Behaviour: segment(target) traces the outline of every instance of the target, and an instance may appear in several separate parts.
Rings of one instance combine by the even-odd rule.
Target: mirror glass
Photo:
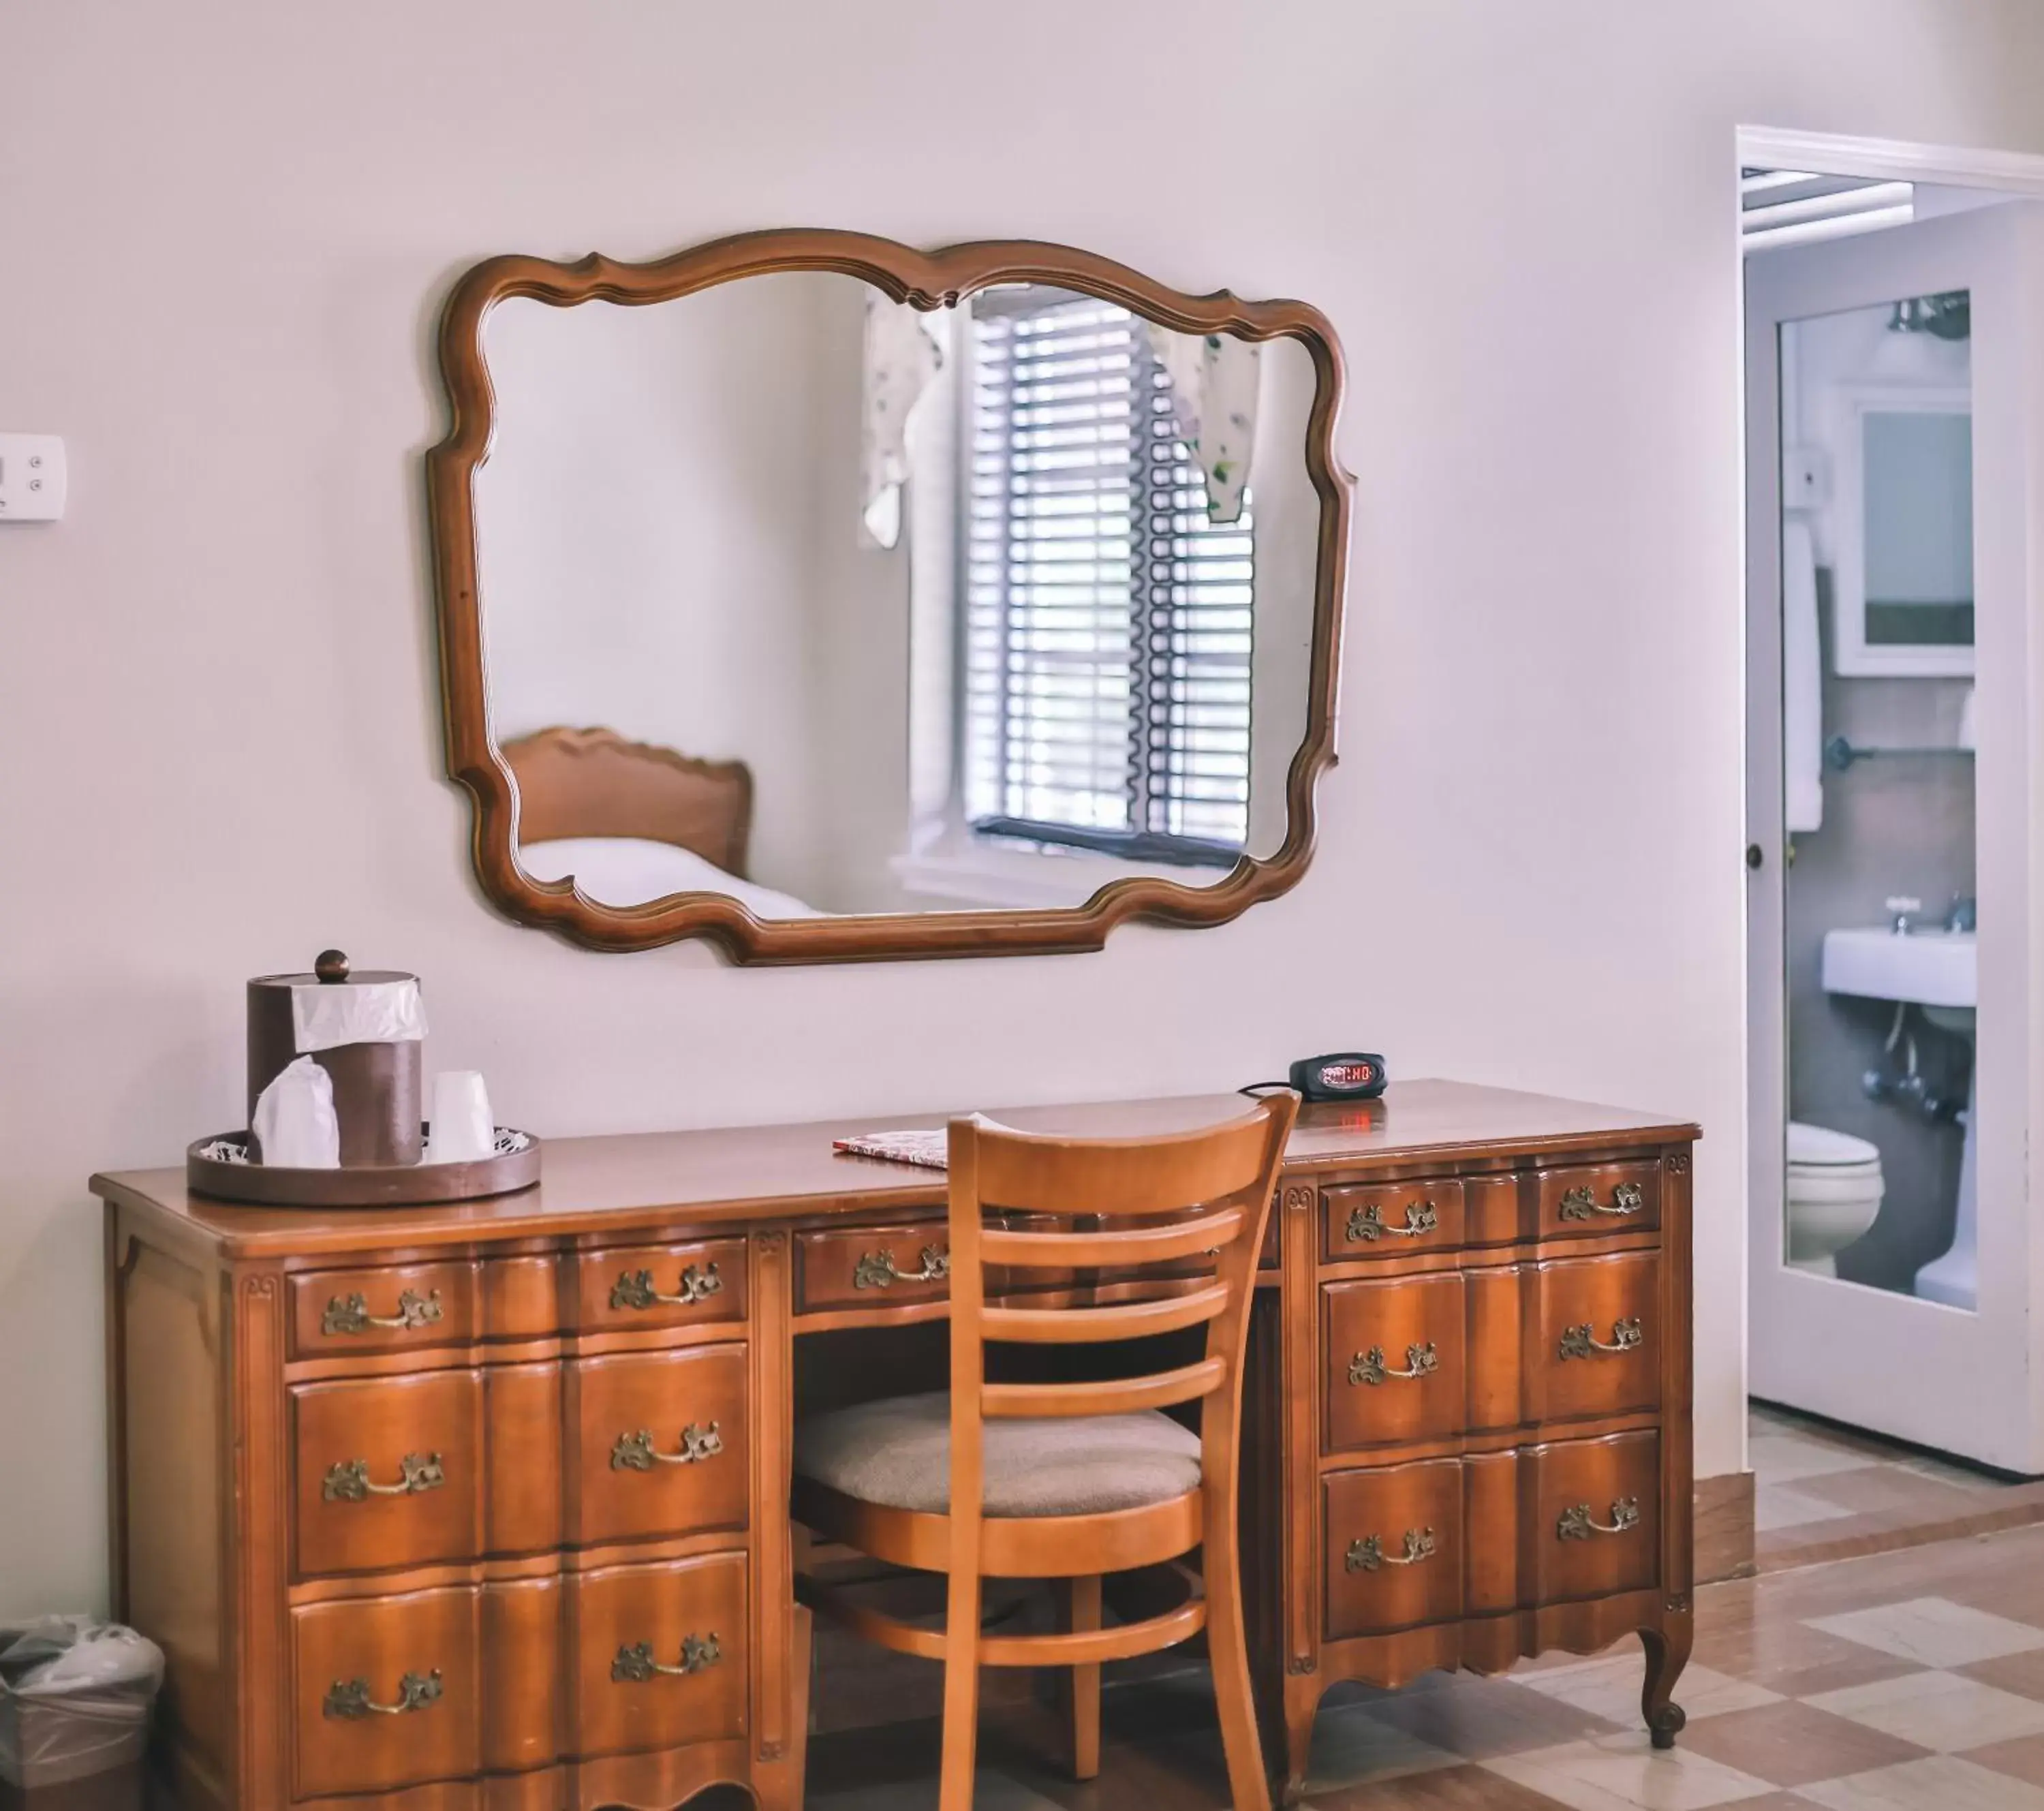
[[[496,426],[474,494],[490,726],[520,784],[520,865],[616,906],[703,890],[732,894],[763,919],[1079,906],[1112,879],[1143,873],[1205,887],[1285,840],[1287,771],[1305,736],[1320,510],[1304,456],[1316,372],[1300,343],[1178,333],[1073,290],[1012,285],[921,312],[849,275],[806,271],[745,277],[659,304],[498,302],[482,329]]]

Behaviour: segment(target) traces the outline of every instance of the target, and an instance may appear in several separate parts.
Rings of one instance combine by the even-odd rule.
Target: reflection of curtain
[[[906,440],[909,420],[925,390],[942,366],[942,353],[926,316],[874,290],[867,295],[864,331],[859,545],[889,550],[897,545],[901,530],[901,488],[909,477]]]
[[[1209,521],[1223,525],[1238,521],[1248,482],[1257,413],[1261,344],[1223,335],[1189,336],[1148,321],[1151,348],[1170,379],[1177,430],[1206,476]]]

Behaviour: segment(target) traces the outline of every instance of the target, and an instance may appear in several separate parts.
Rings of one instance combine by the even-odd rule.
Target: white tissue
[[[428,1029],[419,986],[416,979],[400,982],[334,984],[298,984],[291,988],[295,1048],[302,1054],[359,1043],[421,1040]]]
[[[271,1082],[259,1097],[251,1129],[259,1146],[261,1161],[265,1166],[301,1168],[339,1167],[339,1129],[330,1075],[309,1055],[297,1058]]]
[[[432,1090],[430,1136],[424,1160],[428,1163],[482,1161],[494,1154],[495,1141],[494,1125],[483,1077],[476,1071],[445,1071],[435,1075]]]

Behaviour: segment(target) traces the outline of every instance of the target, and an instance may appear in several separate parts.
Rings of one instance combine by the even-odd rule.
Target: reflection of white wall
[[[1946,341],[1928,333],[1898,333],[1889,329],[1892,310],[1885,305],[1795,322],[1785,331],[1791,356],[1784,378],[1785,430],[1792,429],[1792,442],[1823,450],[1834,475],[1849,463],[1845,441],[1855,426],[1850,394],[1855,387],[1965,390],[1969,386],[1970,348],[1969,341]],[[1811,513],[1819,564],[1835,567],[1838,559],[1838,512],[1828,504]]]
[[[500,306],[486,325],[486,348],[498,400],[498,431],[476,489],[491,701],[501,738],[555,724],[597,724],[692,755],[747,760],[755,779],[754,879],[842,909],[841,826],[878,793],[898,800],[901,784],[859,713],[839,702],[838,669],[856,656],[852,638],[867,628],[884,644],[897,560],[855,548],[861,286],[851,278],[807,273],[748,279],[655,306],[556,308],[523,299]]]
[[[1305,463],[1306,427],[1316,383],[1311,356],[1301,343],[1287,339],[1265,343],[1262,352],[1256,446],[1251,475],[1256,529],[1249,852],[1267,858],[1281,844],[1288,825],[1286,782],[1291,763],[1304,739],[1310,670],[1320,505]]]

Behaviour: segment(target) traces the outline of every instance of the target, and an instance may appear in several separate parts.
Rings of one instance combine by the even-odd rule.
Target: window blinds
[[[1231,863],[1247,840],[1254,571],[1252,510],[1225,528],[1208,521],[1204,478],[1174,433],[1168,384],[1143,322],[1116,306],[1058,291],[1013,290],[977,298],[971,388],[962,679],[966,813],[982,831],[1070,843],[1173,861]]]

